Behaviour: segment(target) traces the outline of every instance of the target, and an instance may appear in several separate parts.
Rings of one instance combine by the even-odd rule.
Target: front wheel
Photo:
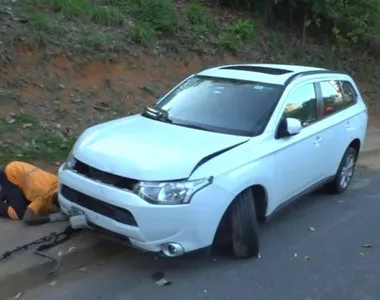
[[[254,201],[251,189],[247,189],[237,196],[233,202],[231,208],[231,221],[233,254],[237,258],[247,258],[257,256],[259,255],[259,243],[258,226],[256,218],[256,213]]]
[[[332,181],[326,185],[326,191],[333,194],[340,194],[346,191],[351,181],[354,174],[358,153],[353,147],[348,147],[342,159],[337,172],[333,181]]]

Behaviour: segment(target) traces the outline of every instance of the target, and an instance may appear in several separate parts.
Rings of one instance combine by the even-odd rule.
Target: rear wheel
[[[254,201],[251,189],[247,189],[237,196],[231,206],[231,220],[232,242],[233,253],[236,258],[246,258],[258,256],[259,252],[259,245],[258,224],[256,218],[256,214]]]
[[[325,190],[330,193],[336,194],[340,194],[346,191],[351,181],[354,174],[358,153],[353,147],[348,147],[342,159],[337,172],[333,181],[332,181],[326,185]]]

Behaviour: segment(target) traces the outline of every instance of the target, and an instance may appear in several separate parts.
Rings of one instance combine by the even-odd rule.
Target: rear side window
[[[323,99],[324,111],[325,116],[331,115],[343,110],[348,107],[354,104],[356,100],[356,95],[354,90],[352,86],[349,82],[344,81],[340,82],[336,80],[326,81],[320,82],[320,85]],[[344,82],[344,87],[342,86]]]
[[[351,83],[348,81],[341,81],[341,87],[342,89],[344,102],[348,104],[348,105],[352,105],[356,103],[357,97],[356,91],[355,90]]]

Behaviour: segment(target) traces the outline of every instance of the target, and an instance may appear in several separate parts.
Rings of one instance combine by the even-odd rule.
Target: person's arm
[[[41,197],[40,199],[35,199],[28,207],[24,215],[23,220],[26,224],[31,225],[38,225],[47,223],[51,223],[64,221],[69,220],[67,216],[61,212],[53,213],[49,214],[44,201]]]
[[[48,223],[50,222],[50,219],[48,215],[45,215],[39,216],[34,213],[33,210],[28,207],[25,212],[23,219],[24,222],[29,225],[38,225]]]
[[[61,212],[49,214],[50,215],[36,215],[31,208],[27,208],[27,209],[24,215],[23,220],[26,224],[31,225],[39,225],[48,223],[52,223],[66,221],[68,220],[68,216]]]

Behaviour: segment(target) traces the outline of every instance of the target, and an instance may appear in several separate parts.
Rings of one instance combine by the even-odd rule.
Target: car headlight
[[[202,179],[185,181],[161,182],[141,182],[136,185],[134,192],[140,197],[148,202],[155,204],[165,204],[169,205],[182,204],[186,204],[190,202],[194,194],[205,187],[212,183],[212,177]]]
[[[73,154],[71,151],[67,158],[63,166],[63,170],[72,170],[75,166],[77,161],[73,155]]]

